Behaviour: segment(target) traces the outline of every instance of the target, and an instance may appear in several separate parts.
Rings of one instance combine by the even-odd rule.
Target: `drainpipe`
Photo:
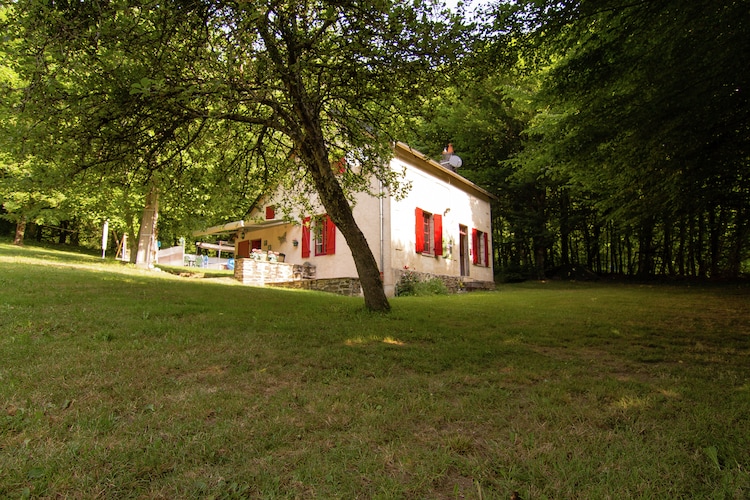
[[[384,278],[384,214],[384,199],[383,192],[384,194],[383,184],[382,180],[379,180],[379,206],[380,228],[380,271]]]

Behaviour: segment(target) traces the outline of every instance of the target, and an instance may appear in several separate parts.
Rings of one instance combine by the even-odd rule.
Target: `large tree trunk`
[[[294,118],[285,124],[283,133],[291,138],[298,153],[312,179],[320,199],[328,214],[343,235],[351,251],[363,291],[366,306],[369,310],[385,312],[391,310],[386,296],[377,262],[364,235],[356,223],[353,213],[341,186],[333,173],[328,155],[327,143],[323,134],[321,114],[322,103],[318,88],[314,88],[312,93],[308,94],[300,72],[293,70],[304,47],[287,40],[289,52],[284,55],[279,49],[278,42],[269,31],[265,19],[260,19],[256,25],[267,47],[270,57],[280,70],[289,95]]]
[[[127,236],[126,240],[127,248],[127,252],[124,247],[122,250],[124,254],[127,254],[129,263],[135,264],[135,260],[137,255],[138,245],[138,234],[136,230],[135,216],[131,209],[127,208],[124,215]]]
[[[639,235],[638,258],[638,266],[637,275],[641,277],[652,276],[653,274],[653,236],[654,222],[649,218],[642,221]]]
[[[321,201],[327,212],[344,237],[351,251],[362,287],[366,308],[373,311],[386,312],[390,310],[390,305],[385,294],[377,262],[364,235],[355,221],[352,210],[341,187],[332,170],[322,136],[317,140],[308,140],[300,144],[300,153],[308,168]]]
[[[16,227],[15,235],[14,239],[13,244],[19,246],[23,246],[27,220],[25,216],[22,215],[17,222]]]
[[[158,191],[156,187],[152,187],[147,195],[142,217],[139,233],[135,264],[140,267],[152,268],[155,262],[155,258],[157,250],[156,239],[158,212]]]

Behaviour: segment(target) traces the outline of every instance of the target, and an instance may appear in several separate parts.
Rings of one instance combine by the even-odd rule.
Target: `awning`
[[[275,219],[273,220],[259,222],[239,221],[231,222],[223,225],[210,227],[201,231],[194,231],[192,236],[204,236],[217,234],[234,232],[240,229],[244,229],[249,230],[288,224],[288,221]]]
[[[196,243],[196,247],[204,249],[212,250],[234,253],[235,249],[233,245],[227,245],[217,244],[211,243],[200,242]]]

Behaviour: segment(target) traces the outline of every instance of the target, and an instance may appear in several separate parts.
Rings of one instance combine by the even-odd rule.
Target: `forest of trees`
[[[731,278],[748,272],[750,187],[750,104],[748,97],[750,74],[750,2],[744,1],[698,1],[568,0],[551,2],[502,2],[486,9],[482,18],[488,20],[460,87],[452,88],[443,106],[432,106],[419,145],[436,154],[430,145],[448,137],[465,160],[465,174],[501,198],[494,208],[495,269],[507,278],[552,275],[575,276],[576,269],[620,275]]]
[[[207,0],[13,0],[0,3],[0,188],[2,229],[21,242],[26,227],[35,229],[27,237],[96,246],[103,221],[135,242],[146,196],[159,194],[159,238],[170,243],[198,228],[243,217],[259,194],[275,182],[303,183],[316,190],[357,256],[358,271],[377,289],[377,267],[364,249],[346,201],[347,193],[363,188],[362,176],[376,175],[391,186],[398,182],[383,169],[392,140],[405,141],[436,159],[449,141],[465,162],[459,173],[495,194],[493,247],[498,280],[578,275],[582,272],[613,275],[735,278],[750,273],[750,102],[750,2],[695,0],[498,0],[451,11],[430,1],[339,2],[273,1],[242,3]],[[353,150],[363,171],[335,177],[330,164]],[[369,295],[370,309],[388,309],[384,297]]]

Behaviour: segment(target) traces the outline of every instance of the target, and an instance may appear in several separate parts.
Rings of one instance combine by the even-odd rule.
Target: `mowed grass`
[[[427,498],[508,498],[516,490],[523,499],[562,498],[680,498],[741,499],[750,497],[750,288],[741,285],[695,286],[535,283],[499,287],[497,292],[393,300],[390,315],[364,312],[362,300],[319,293],[246,287],[225,280],[195,279],[142,271],[91,256],[0,244],[0,498]]]

